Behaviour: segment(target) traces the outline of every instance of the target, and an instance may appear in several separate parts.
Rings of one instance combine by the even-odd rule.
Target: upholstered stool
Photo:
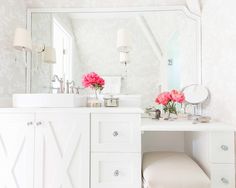
[[[144,188],[210,188],[210,181],[208,177],[198,165],[189,157],[185,153],[167,152],[153,152],[144,154],[143,161],[143,174]]]

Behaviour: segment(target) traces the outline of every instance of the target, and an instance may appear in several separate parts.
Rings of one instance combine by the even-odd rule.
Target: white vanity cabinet
[[[132,114],[106,113],[104,114],[91,114],[91,152],[91,188],[118,188],[122,187],[137,188],[141,188],[141,134],[140,130],[141,120],[141,114]]]
[[[66,109],[54,110],[52,109],[44,110],[35,109],[30,112],[20,113],[0,113],[0,176],[0,187],[19,188],[89,188],[90,150],[90,117],[89,113],[84,113],[76,112],[76,110],[64,110]]]
[[[83,114],[76,112],[65,112],[61,111],[57,112],[50,111],[46,112],[40,112],[36,113],[35,149],[35,173],[34,188],[89,188],[89,177],[90,139],[90,133],[89,114]]]
[[[194,125],[189,121],[158,121],[147,119],[141,119],[142,110],[135,108],[53,108],[48,109],[44,108],[24,109],[0,109],[0,188],[112,188],[142,188],[142,182],[141,169],[142,163],[142,152],[159,151],[171,151],[184,152],[194,159],[202,168],[210,178],[211,182],[211,188],[235,188],[235,128],[221,123],[214,122],[207,124],[200,124]]]
[[[34,151],[34,130],[33,126],[34,118],[34,113],[0,113],[0,188],[33,188],[33,181]]]
[[[143,143],[145,147],[142,149],[148,150],[161,151],[166,150],[171,151],[184,152],[194,159],[206,173],[210,179],[211,183],[211,188],[235,188],[235,132],[236,128],[232,126],[219,122],[215,122],[213,121],[207,124],[194,124],[190,121],[158,121],[147,119],[143,119],[141,129],[144,133],[143,138]]]
[[[234,132],[227,132],[224,131],[220,132],[214,132],[210,133],[210,143],[209,154],[211,166],[211,172],[212,188],[235,188],[235,149]]]

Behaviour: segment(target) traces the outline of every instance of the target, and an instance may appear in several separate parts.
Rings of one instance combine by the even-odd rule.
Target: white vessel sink
[[[57,107],[86,107],[87,103],[87,96],[83,95],[69,94],[13,94],[13,107],[44,107],[48,108]]]

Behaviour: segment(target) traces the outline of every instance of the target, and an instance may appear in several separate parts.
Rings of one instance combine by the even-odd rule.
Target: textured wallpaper
[[[216,118],[230,123],[235,124],[236,120],[236,114],[235,110],[236,102],[235,98],[236,94],[236,21],[235,23],[236,14],[235,10],[236,4],[236,0],[227,0],[227,2],[220,0],[208,0],[204,7],[203,12],[203,80],[205,85],[210,88],[211,94],[211,99],[209,104],[206,108],[205,114],[206,113]]]
[[[5,101],[2,101],[10,97],[12,93],[24,92],[24,67],[23,56],[21,52],[19,52],[13,48],[13,44],[14,32],[16,27],[25,27],[26,10],[24,0],[0,0],[0,42],[1,46],[0,51],[0,102],[1,103]]]

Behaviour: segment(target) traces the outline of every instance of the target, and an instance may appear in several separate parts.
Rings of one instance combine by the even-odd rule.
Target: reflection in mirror
[[[200,61],[199,40],[199,23],[183,11],[170,11],[153,11],[130,13],[110,13],[37,13],[32,13],[32,37],[33,43],[50,47],[55,48],[56,54],[56,64],[51,64],[45,63],[42,57],[38,53],[32,52],[31,87],[31,93],[47,93],[54,92],[58,87],[57,83],[52,83],[51,80],[54,74],[66,80],[74,80],[76,86],[81,85],[81,80],[83,75],[89,72],[95,72],[107,78],[117,77],[121,79],[121,83],[117,82],[120,86],[112,86],[115,88],[120,87],[120,93],[133,94],[140,94],[142,97],[142,107],[154,104],[154,99],[161,90],[180,89],[187,85],[199,82],[199,65]],[[125,67],[120,61],[120,53],[117,47],[117,33],[120,29],[124,29],[129,32],[130,36],[131,49],[129,52],[129,62]],[[127,78],[124,77],[126,70],[127,72]],[[90,92],[85,89],[81,92]]]
[[[192,85],[185,87],[183,90],[184,96],[185,94],[185,99],[187,103],[195,105],[204,103],[208,98],[209,96],[209,92],[207,88],[201,85]]]

